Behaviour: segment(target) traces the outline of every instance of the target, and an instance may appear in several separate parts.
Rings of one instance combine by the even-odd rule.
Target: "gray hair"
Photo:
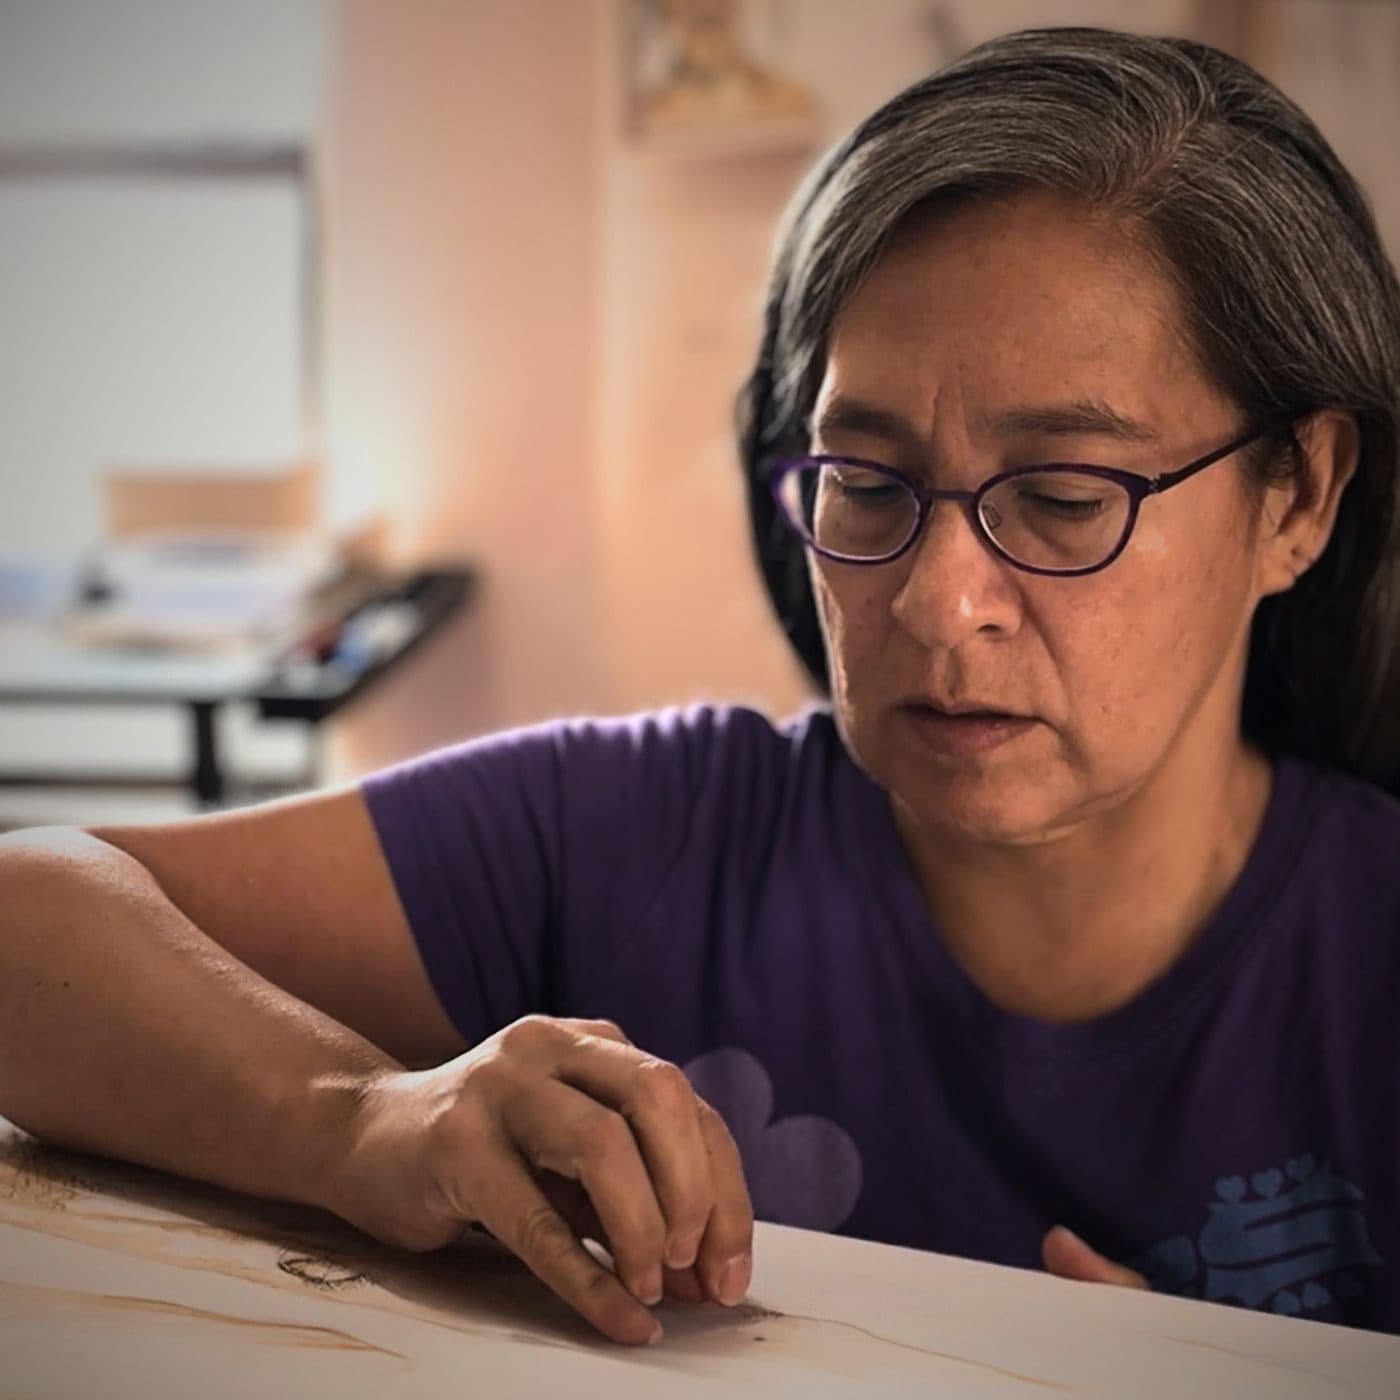
[[[1308,117],[1249,66],[1203,44],[1090,29],[1025,31],[995,39],[889,101],[832,151],[798,192],[779,236],[758,363],[740,399],[740,428],[754,541],[765,584],[793,646],[818,685],[826,685],[825,658],[799,542],[782,527],[766,491],[766,468],[781,455],[802,450],[834,318],[912,213],[1033,188],[1053,190],[1120,217],[1176,285],[1201,367],[1252,422],[1334,408],[1353,414],[1361,434],[1360,462],[1326,553],[1290,592],[1262,601],[1255,617],[1246,687],[1244,726],[1262,744],[1335,763],[1387,784],[1400,780],[1400,462],[1400,290],[1364,195]],[[1302,447],[1288,427],[1253,464],[1260,474],[1298,471]]]

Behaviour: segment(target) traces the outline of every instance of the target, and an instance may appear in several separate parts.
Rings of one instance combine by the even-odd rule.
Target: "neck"
[[[894,817],[940,935],[951,955],[986,996],[1004,1010],[1056,1024],[1088,1020],[1124,1005],[1167,970],[1201,932],[1242,869],[1259,830],[1271,787],[1271,769],[1265,757],[1236,740],[1211,762],[1168,762],[1115,804],[1035,845],[986,846],[950,841],[946,834],[920,830],[897,804]]]

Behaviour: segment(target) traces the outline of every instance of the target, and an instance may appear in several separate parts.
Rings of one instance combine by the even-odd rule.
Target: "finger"
[[[628,1344],[643,1344],[658,1340],[662,1329],[654,1317],[624,1289],[618,1279],[589,1254],[572,1230],[540,1191],[524,1162],[507,1153],[505,1164],[492,1174],[492,1185],[481,1216],[486,1226],[522,1260],[538,1278],[609,1339]]]
[[[547,1079],[526,1098],[506,1107],[502,1117],[505,1129],[528,1163],[579,1183],[586,1192],[604,1232],[620,1278],[640,1302],[649,1305],[660,1300],[663,1290],[662,1263],[666,1223],[633,1133],[621,1115],[567,1084]]]
[[[665,1295],[672,1300],[689,1304],[698,1304],[707,1301],[707,1294],[694,1267],[677,1270],[667,1268],[663,1270]]]
[[[1046,1270],[1058,1276],[1080,1281],[1104,1283],[1138,1289],[1147,1289],[1149,1285],[1143,1275],[1123,1265],[1115,1263],[1096,1252],[1078,1236],[1062,1225],[1056,1225],[1046,1235],[1042,1243],[1042,1255]]]
[[[561,1017],[555,1018],[555,1024],[571,1031],[580,1036],[589,1036],[625,1045],[633,1044],[617,1024],[609,1020]]]
[[[630,1125],[659,1200],[666,1225],[665,1264],[675,1270],[693,1265],[713,1204],[710,1158],[700,1126],[696,1095],[682,1071],[676,1066],[624,1044],[584,1037],[559,1060],[561,1079],[615,1109]]]
[[[721,1116],[702,1100],[697,1099],[699,1125],[709,1159],[714,1202],[697,1257],[696,1271],[711,1298],[729,1307],[740,1301],[748,1290],[752,1271],[753,1213],[738,1149]]]
[[[534,1174],[541,1191],[549,1202],[580,1238],[594,1240],[606,1245],[606,1233],[582,1185],[545,1169],[537,1169]]]
[[[548,1200],[581,1239],[596,1241],[611,1253],[611,1247],[604,1229],[583,1188],[577,1183],[558,1176],[551,1172],[539,1172],[538,1177],[539,1185]],[[663,1290],[666,1299],[695,1305],[708,1299],[693,1267],[675,1270],[663,1266]]]

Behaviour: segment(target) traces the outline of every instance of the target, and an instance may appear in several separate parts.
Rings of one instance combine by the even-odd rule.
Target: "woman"
[[[778,728],[752,712],[714,708],[524,730],[432,754],[341,792],[168,826],[20,835],[5,841],[1,1111],[39,1134],[255,1191],[317,1202],[394,1244],[432,1249],[483,1223],[609,1337],[652,1341],[660,1293],[736,1302],[749,1279],[750,1200],[759,1217],[1315,1318],[1400,1331],[1400,808],[1379,789],[1400,768],[1394,614],[1400,295],[1361,194],[1305,117],[1243,65],[1192,43],[1063,29],[995,40],[885,106],[831,155],[799,198],[780,243],[759,364],[744,396],[743,441],[758,556],[785,629],[832,703]],[[616,1277],[581,1248],[581,1233],[608,1240]]]

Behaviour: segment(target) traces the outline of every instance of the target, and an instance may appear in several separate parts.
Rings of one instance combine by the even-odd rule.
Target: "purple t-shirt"
[[[1400,803],[1357,779],[1284,759],[1254,851],[1208,928],[1165,975],[1122,1008],[1089,1022],[1057,1027],[999,1011],[945,952],[899,841],[885,795],[856,768],[823,710],[776,727],[752,710],[700,707],[621,720],[557,723],[457,745],[369,777],[363,790],[436,995],[469,1044],[529,1012],[614,1019],[641,1048],[678,1063],[735,1134],[759,1218],[1033,1268],[1047,1227],[1064,1222],[1104,1254],[1139,1268],[1160,1291],[1400,1333]]]

